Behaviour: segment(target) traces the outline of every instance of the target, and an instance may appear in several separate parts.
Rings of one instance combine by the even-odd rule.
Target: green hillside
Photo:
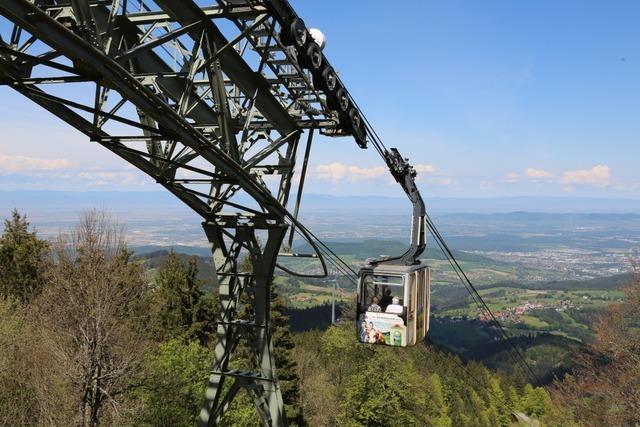
[[[617,275],[600,277],[586,280],[559,280],[532,282],[503,281],[490,284],[482,285],[478,286],[479,289],[487,289],[499,287],[505,287],[536,290],[581,290],[604,289],[619,289],[629,284],[634,276],[631,272]]]

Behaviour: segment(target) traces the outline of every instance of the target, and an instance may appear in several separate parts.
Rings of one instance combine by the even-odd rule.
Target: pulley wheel
[[[281,31],[280,35],[280,39],[282,43],[288,46],[294,45],[299,48],[304,47],[307,41],[308,31],[307,33],[306,27],[303,20],[299,18],[295,18],[289,25],[284,25]]]
[[[326,66],[322,72],[321,75],[325,88],[329,92],[333,92],[337,85],[337,76],[335,72],[331,66]]]
[[[364,123],[360,114],[356,108],[353,107],[349,109],[348,113],[350,128],[351,126],[351,132],[359,146],[364,147],[366,146],[366,129]]]
[[[305,52],[304,65],[308,68],[312,70],[319,70],[322,64],[322,53],[318,44],[314,42],[310,42]]]
[[[291,24],[290,29],[291,39],[296,46],[300,48],[304,47],[307,41],[308,34],[304,21],[296,17]]]
[[[336,95],[337,105],[340,112],[345,113],[347,112],[350,104],[348,94],[345,89],[341,87],[336,91]]]

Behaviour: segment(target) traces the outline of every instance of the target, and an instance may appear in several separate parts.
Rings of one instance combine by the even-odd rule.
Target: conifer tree
[[[378,350],[346,380],[342,405],[343,412],[341,425],[375,426],[408,425],[424,425],[428,423],[427,405],[426,400],[418,391],[417,379],[419,375],[407,357],[401,357],[392,349],[387,348]]]
[[[49,243],[38,238],[35,231],[29,231],[29,223],[26,217],[19,214],[17,210],[13,210],[11,219],[5,220],[3,233],[0,237],[0,297],[6,300],[10,296],[23,303],[28,301],[42,288],[44,281],[44,274],[49,264],[48,257]]]
[[[485,409],[485,405],[482,399],[478,394],[471,386],[467,386],[463,393],[468,396],[467,403],[467,412],[471,414],[478,414],[478,416],[471,419],[469,424],[474,427],[494,427],[489,422]]]
[[[431,425],[439,427],[451,427],[451,420],[448,415],[448,407],[445,401],[440,376],[436,373],[432,373],[427,380],[427,392],[426,403],[429,409],[429,414],[430,416],[429,421]]]
[[[207,345],[214,330],[215,308],[213,297],[205,294],[202,290],[203,282],[197,278],[198,270],[195,258],[190,258],[186,264],[172,251],[157,272],[155,288],[152,297],[151,307],[153,311],[152,315],[153,333],[154,337],[160,341],[180,337],[186,341],[197,340],[203,345]]]
[[[573,375],[565,378],[554,394],[554,401],[562,402],[566,407],[572,409],[573,415],[578,422],[588,426],[605,425],[635,426],[640,424],[640,265],[637,260],[632,263],[635,273],[633,281],[623,290],[625,297],[623,301],[612,304],[605,309],[603,315],[598,318],[594,326],[596,337],[587,354],[582,354],[575,358],[578,366]]]
[[[488,425],[491,426],[501,426],[503,425],[498,410],[495,406],[490,406],[484,413],[483,415],[486,419],[488,421]]]
[[[510,415],[510,411],[506,401],[504,392],[502,389],[499,378],[494,377],[489,380],[489,409],[492,410],[494,409],[497,416],[498,423],[493,425],[506,427],[511,424]],[[493,414],[489,419],[491,423]]]
[[[508,388],[507,397],[507,401],[508,405],[512,411],[517,411],[520,407],[520,400],[517,392],[514,386],[509,384]]]
[[[296,364],[290,352],[295,346],[289,329],[288,318],[285,314],[286,304],[283,298],[280,297],[274,288],[272,293],[271,310],[271,320],[273,329],[273,333],[272,337],[275,351],[275,358],[279,382],[285,406],[285,410],[291,427],[304,425],[304,423],[300,401],[299,378],[296,371]]]
[[[451,402],[449,406],[449,416],[452,422],[453,426],[467,427],[470,421],[470,417],[466,413],[464,402],[459,394],[454,394],[452,398]]]
[[[529,415],[539,417],[543,415],[548,411],[551,404],[551,400],[547,391],[539,387],[534,387],[529,384],[527,384],[524,389],[523,398],[522,396],[521,405],[523,411]]]

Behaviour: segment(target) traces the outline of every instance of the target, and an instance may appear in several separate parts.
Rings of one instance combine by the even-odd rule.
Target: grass
[[[548,328],[549,324],[531,315],[522,315],[519,319],[524,323],[529,326],[533,328],[539,329]]]

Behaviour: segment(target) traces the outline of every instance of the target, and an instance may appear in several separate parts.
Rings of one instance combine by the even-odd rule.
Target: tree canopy
[[[216,296],[204,292],[196,263],[170,252],[160,265],[149,266],[128,251],[119,228],[102,213],[87,212],[76,229],[50,243],[39,239],[24,217],[14,212],[0,240],[1,299],[0,313],[0,426],[55,425],[192,426],[198,413],[213,359]],[[375,347],[358,343],[351,319],[325,329],[291,334],[285,300],[274,290],[271,303],[272,334],[285,410],[292,426],[383,426],[420,425],[442,427],[512,426],[518,420],[535,419],[543,425],[574,425],[574,417],[586,425],[634,425],[633,404],[637,404],[637,366],[640,294],[638,281],[628,291],[628,302],[616,306],[598,323],[592,357],[585,359],[584,369],[558,386],[563,398],[554,392],[554,399],[565,402],[566,407],[555,405],[546,389],[527,384],[522,375],[497,372],[475,362],[463,363],[456,355],[422,343],[411,348]],[[259,424],[250,396],[242,390],[222,419],[223,425],[243,426]],[[610,404],[614,395],[620,411],[593,414],[594,409]],[[256,363],[247,355],[232,362],[233,367],[251,367]],[[615,394],[610,378],[625,386]],[[240,307],[252,297],[248,292],[240,298]],[[345,308],[343,320],[354,316]],[[251,264],[245,260],[242,268],[251,269]],[[610,377],[593,374],[599,369]]]
[[[607,307],[594,326],[596,338],[587,352],[576,356],[578,367],[573,375],[565,377],[563,381],[557,383],[553,395],[565,410],[573,415],[577,421],[586,426],[601,426],[605,425],[626,426],[640,425],[640,279],[638,266],[634,265],[636,276],[629,286],[624,289],[625,297],[624,301]]]
[[[4,229],[0,239],[0,297],[5,299],[12,297],[24,303],[29,300],[42,288],[44,281],[44,275],[49,263],[48,253],[49,245],[47,241],[38,238],[35,231],[31,231],[26,216],[20,215],[18,211],[14,209],[10,219],[4,220]]]

